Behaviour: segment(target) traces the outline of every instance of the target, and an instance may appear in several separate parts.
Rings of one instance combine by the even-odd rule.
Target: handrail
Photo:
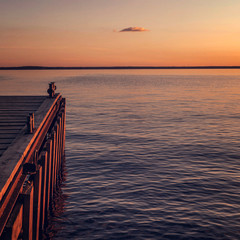
[[[10,181],[7,185],[4,190],[5,190],[2,194],[2,198],[0,202],[0,237],[2,233],[15,204],[22,189],[27,176],[27,173],[23,171],[24,164],[29,163],[33,163],[31,164],[37,165],[37,158],[40,151],[43,145],[46,140],[47,133],[51,130],[55,121],[56,121],[56,117],[61,110],[63,103],[61,95],[56,95],[56,99],[40,124],[38,128],[34,133],[34,135],[28,145],[28,148],[23,154],[18,165],[17,169],[15,169],[14,175]]]

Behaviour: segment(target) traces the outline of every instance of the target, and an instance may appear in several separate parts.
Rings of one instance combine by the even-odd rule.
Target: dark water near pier
[[[45,94],[48,81],[55,81],[59,91],[67,98],[66,163],[66,177],[59,200],[60,210],[52,220],[52,230],[53,239],[199,239],[240,239],[240,70],[176,70],[114,71],[0,71],[0,94],[12,95]]]

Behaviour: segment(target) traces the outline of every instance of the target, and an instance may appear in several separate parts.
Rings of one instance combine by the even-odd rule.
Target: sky
[[[207,66],[240,65],[240,0],[235,0],[0,0],[0,66],[74,66]]]

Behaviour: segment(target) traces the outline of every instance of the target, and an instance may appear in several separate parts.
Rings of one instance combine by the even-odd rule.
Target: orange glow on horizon
[[[237,10],[240,6],[240,2],[233,0],[231,4],[227,1],[195,2],[173,0],[168,2],[160,0],[140,1],[136,12],[136,1],[107,2],[108,4],[100,0],[98,5],[94,6],[84,1],[71,2],[64,0],[60,1],[54,0],[50,2],[39,3],[28,0],[19,1],[11,0],[16,4],[4,3],[0,11],[0,17],[2,24],[0,28],[1,33],[0,40],[0,67],[33,65],[42,66],[151,66],[235,66],[240,65],[239,27],[240,16]],[[29,11],[25,12],[25,6]]]

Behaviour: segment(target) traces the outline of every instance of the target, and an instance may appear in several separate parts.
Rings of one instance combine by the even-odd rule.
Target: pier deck
[[[0,96],[0,239],[18,239],[19,237],[25,239],[39,239],[44,230],[46,224],[50,203],[53,199],[53,194],[57,186],[58,179],[58,175],[61,169],[64,154],[65,130],[65,99],[59,94],[53,94],[50,96]]]
[[[10,146],[14,139],[18,137],[22,131],[23,132],[26,125],[27,116],[32,112],[36,113],[40,106],[47,97],[43,96],[0,96],[0,158],[6,149]],[[25,135],[21,135],[21,137],[23,136]]]

